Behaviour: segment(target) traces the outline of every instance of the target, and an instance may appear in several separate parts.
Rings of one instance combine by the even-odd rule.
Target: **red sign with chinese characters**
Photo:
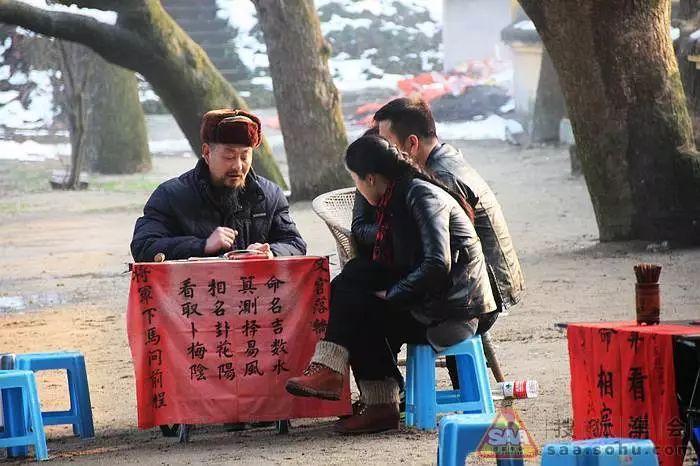
[[[324,335],[328,320],[329,272],[327,259],[313,256],[251,260],[222,260],[134,264],[127,313],[127,329],[135,370],[139,428],[143,429],[165,424],[192,424],[269,421],[308,417],[326,417],[351,414],[348,383],[341,401],[336,402],[294,397],[285,391],[287,378],[301,374],[313,354],[317,341]]]
[[[639,326],[632,322],[620,323],[600,323],[568,324],[568,344],[570,359],[572,403],[573,407],[573,436],[576,440],[604,437],[613,437],[651,439],[655,444],[661,466],[679,466],[683,463],[682,436],[683,424],[679,416],[679,409],[677,400],[673,353],[673,335],[693,334],[698,332],[697,328],[675,325]]]

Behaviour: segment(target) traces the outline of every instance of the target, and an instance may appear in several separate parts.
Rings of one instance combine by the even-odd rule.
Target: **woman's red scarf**
[[[391,229],[391,215],[388,209],[394,191],[395,183],[391,183],[387,188],[377,206],[376,216],[377,230],[372,259],[382,265],[388,268],[392,268],[394,264],[393,247]]]

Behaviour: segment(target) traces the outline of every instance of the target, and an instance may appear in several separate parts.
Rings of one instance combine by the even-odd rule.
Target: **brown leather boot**
[[[352,413],[348,415],[340,416],[339,415],[339,420],[346,419],[354,415],[356,415],[360,413],[360,411],[364,409],[364,404],[361,400],[357,400],[352,403]]]
[[[314,397],[327,400],[339,400],[343,389],[343,375],[319,363],[313,362],[307,368],[301,376],[288,379],[286,386],[286,391],[293,395],[304,397]]]
[[[399,409],[397,403],[386,403],[388,404],[361,405],[359,412],[349,417],[342,419],[336,423],[334,429],[337,433],[349,435],[352,434],[363,434],[376,433],[391,430],[395,430],[399,428]]]

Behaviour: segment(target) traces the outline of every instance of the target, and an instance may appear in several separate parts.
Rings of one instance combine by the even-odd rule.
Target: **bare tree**
[[[535,25],[557,71],[571,120],[584,173],[596,216],[601,240],[664,240],[700,244],[700,158],[694,148],[692,129],[669,32],[670,0],[649,2],[626,0],[519,0],[522,6]]]
[[[63,84],[62,100],[61,105],[68,122],[71,147],[71,165],[68,178],[62,187],[66,189],[80,189],[80,177],[86,152],[85,141],[86,135],[85,126],[87,118],[87,109],[86,88],[94,69],[88,55],[84,53],[84,47],[57,40],[56,44],[59,67]]]

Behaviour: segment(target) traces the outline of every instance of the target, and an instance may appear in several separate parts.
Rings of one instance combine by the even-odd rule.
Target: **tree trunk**
[[[680,0],[679,10],[679,14],[680,18],[685,20],[689,19],[700,11],[700,6],[698,0]]]
[[[67,179],[63,185],[64,189],[80,190],[80,177],[85,159],[85,123],[87,119],[87,100],[85,95],[86,85],[90,78],[94,69],[84,47],[62,41],[56,41],[57,54],[63,87],[59,104],[67,118],[71,145],[71,165]]]
[[[21,26],[41,34],[80,43],[91,48],[109,62],[140,73],[146,78],[172,114],[188,140],[195,154],[200,155],[201,147],[199,132],[202,114],[212,109],[231,107],[247,109],[247,104],[214,66],[202,48],[195,43],[175,22],[166,12],[158,0],[58,0],[62,3],[75,4],[80,7],[118,11],[117,25],[112,26],[88,17],[70,13],[43,10],[15,0],[0,0],[0,21]],[[256,153],[253,164],[256,171],[285,188],[286,184],[265,140]]]
[[[87,117],[85,121],[85,144],[83,149],[92,169],[103,174],[127,174],[146,171],[151,169],[151,156],[149,150],[145,119],[139,99],[136,78],[132,72],[108,63],[92,51],[86,50],[90,57],[93,71],[87,83],[85,94],[88,98]]]
[[[521,4],[536,26],[557,71],[569,112],[585,177],[595,212],[601,240],[664,240],[700,244],[700,158],[694,150],[692,131],[678,69],[669,34],[670,0],[646,1],[620,0],[581,0],[577,2],[563,2],[559,0],[521,0]]]
[[[258,0],[254,1],[265,40],[279,117],[289,168],[292,192],[295,199],[310,199],[323,192],[349,185],[350,179],[344,167],[343,157],[347,141],[340,103],[340,96],[330,76],[328,61],[330,50],[321,33],[319,20],[315,10],[313,0]]]
[[[533,123],[531,139],[531,143],[555,143],[559,141],[559,127],[561,119],[566,116],[566,112],[565,101],[560,87],[559,80],[549,55],[545,48],[543,51],[533,118]]]
[[[697,8],[692,5],[688,5],[688,3],[695,3],[696,0],[692,2],[683,2],[687,13],[683,13],[683,20],[679,23],[680,34],[677,42],[676,55],[688,108],[691,118],[694,130],[696,147],[700,142],[697,137],[700,136],[700,116],[698,112],[700,111],[700,74],[697,69],[696,62],[688,60],[690,55],[697,55],[700,50],[698,46],[698,42],[690,39],[690,35],[695,31],[700,29],[700,13],[697,12]]]

